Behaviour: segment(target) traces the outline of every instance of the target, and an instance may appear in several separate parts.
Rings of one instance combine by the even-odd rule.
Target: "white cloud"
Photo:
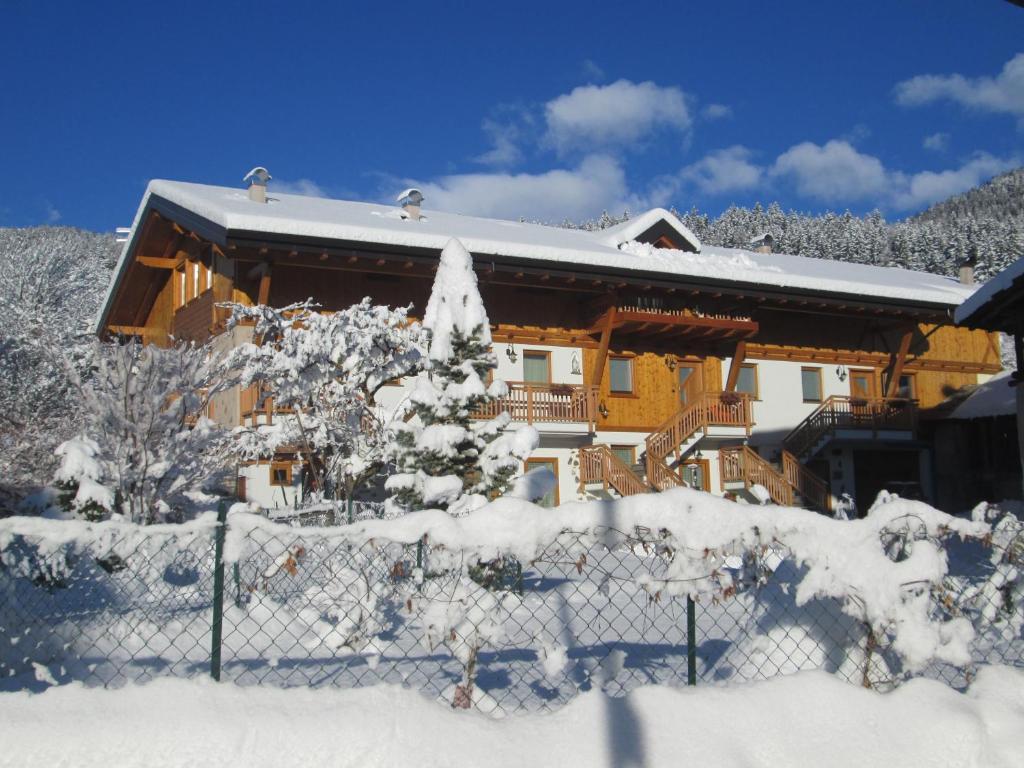
[[[586,79],[591,82],[596,82],[603,81],[606,76],[604,70],[595,62],[589,58],[582,61],[582,70]]]
[[[750,161],[751,151],[743,146],[736,146],[714,151],[698,161],[684,168],[680,173],[680,178],[695,185],[702,192],[713,195],[755,188],[761,184],[764,169]]]
[[[472,215],[513,219],[521,217],[545,221],[580,220],[599,214],[603,210],[620,210],[625,207],[638,207],[638,200],[629,193],[624,171],[618,160],[604,155],[589,155],[575,169],[555,169],[536,174],[522,173],[475,173],[444,176],[432,182],[408,182],[419,187],[426,198],[425,211],[429,215],[430,208]]]
[[[925,171],[907,176],[899,173],[893,174],[892,204],[899,209],[912,209],[925,206],[963,192],[998,174],[1017,166],[1020,159],[1014,157],[1002,159],[986,153],[979,153],[958,168],[937,172]]]
[[[708,120],[714,120],[732,117],[733,112],[732,108],[723,104],[713,103],[704,107],[701,111],[702,116]]]
[[[628,80],[621,79],[608,85],[592,85],[580,86],[550,101],[545,105],[546,141],[559,152],[578,147],[606,147],[634,144],[662,128],[684,134],[688,131],[692,123],[686,95],[679,88],[672,86],[663,87],[651,82],[634,83]]]
[[[933,151],[943,152],[948,148],[950,137],[949,133],[939,132],[928,135],[922,141],[923,148]]]
[[[888,183],[888,175],[881,161],[872,156],[858,152],[848,141],[832,140],[822,146],[809,142],[804,142],[789,149],[777,158],[770,172],[774,176],[788,178],[793,181],[800,195],[829,202],[856,200],[884,196]]]
[[[944,75],[920,75],[898,83],[895,87],[896,102],[906,106],[917,106],[943,100],[951,101],[970,108],[986,111],[1011,114],[1024,119],[1024,53],[1019,53],[1004,65],[1000,73],[994,77],[984,77],[970,78],[960,74]]]
[[[868,200],[880,206],[903,210],[919,208],[965,191],[991,177],[1018,165],[1020,157],[999,158],[986,153],[978,153],[957,168],[940,171],[924,171],[912,174],[887,169],[878,158],[857,151],[845,141],[833,140],[822,146],[807,142],[794,146],[778,157],[771,169],[771,176],[791,179],[800,195],[832,203]]]
[[[61,220],[62,216],[61,212],[54,206],[50,203],[46,201],[46,220],[48,224],[55,224]]]
[[[474,161],[486,165],[500,167],[506,167],[514,165],[521,161],[523,154],[519,146],[522,131],[514,122],[500,122],[494,119],[488,118],[482,122],[482,129],[488,134],[493,145],[490,150],[474,158]],[[526,117],[525,112],[522,117]]]
[[[274,178],[270,181],[268,189],[268,194],[273,195],[273,193],[288,194],[313,197],[327,197],[326,192],[315,182],[306,178],[301,178],[293,181]]]

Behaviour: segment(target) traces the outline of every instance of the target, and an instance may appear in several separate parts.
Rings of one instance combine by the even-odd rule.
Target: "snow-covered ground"
[[[766,766],[842,768],[846,766],[981,766],[997,768],[1024,765],[1024,671],[996,667],[984,669],[965,694],[933,681],[915,680],[887,695],[845,684],[826,674],[811,672],[742,687],[681,689],[648,686],[616,699],[595,691],[581,696],[554,714],[519,716],[498,720],[441,706],[415,692],[395,686],[354,689],[286,690],[193,680],[163,679],[114,691],[71,685],[37,693],[0,694],[0,765],[22,767],[72,765],[81,768],[194,766],[198,765],[318,768],[322,766],[475,766],[527,768],[582,766],[626,768],[690,765],[723,768]]]

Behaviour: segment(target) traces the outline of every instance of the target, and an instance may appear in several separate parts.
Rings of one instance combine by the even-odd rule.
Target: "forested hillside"
[[[905,221],[889,222],[878,211],[859,218],[847,212],[814,215],[783,210],[776,202],[765,208],[759,204],[751,208],[731,207],[714,219],[694,209],[684,213],[675,211],[689,228],[705,243],[729,247],[746,247],[752,238],[768,232],[774,237],[776,251],[812,257],[881,265],[893,265],[940,274],[955,275],[960,262],[975,252],[978,260],[977,277],[982,281],[1024,254],[1024,168],[997,177],[977,188],[940,203]],[[568,226],[588,229],[603,228],[628,218],[628,213],[617,217],[606,214],[598,219]]]

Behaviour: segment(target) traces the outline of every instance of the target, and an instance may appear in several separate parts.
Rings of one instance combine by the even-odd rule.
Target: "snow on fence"
[[[659,495],[546,509],[504,498],[462,519],[434,511],[331,528],[291,527],[243,512],[205,516],[184,525],[143,526],[16,518],[0,521],[0,690],[76,681],[107,686],[156,677],[207,675],[245,685],[361,687],[383,681],[402,683],[453,705],[503,713],[557,708],[582,690],[599,687],[615,696],[645,684],[717,684],[762,679],[810,668],[825,669],[855,684],[885,689],[914,674],[927,674],[961,688],[980,663],[1024,664],[1019,573],[1021,527],[952,518],[922,504],[895,499],[875,507],[865,520],[842,522],[785,507],[745,507],[685,489]]]

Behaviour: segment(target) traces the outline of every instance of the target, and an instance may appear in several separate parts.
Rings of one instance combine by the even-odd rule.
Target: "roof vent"
[[[257,166],[250,170],[243,179],[243,181],[249,183],[248,194],[250,200],[261,203],[266,203],[267,199],[266,194],[267,184],[272,178],[266,168]]]
[[[769,254],[773,252],[773,247],[774,239],[770,233],[764,233],[753,238],[749,242],[750,248],[756,252]]]
[[[395,200],[401,205],[403,218],[417,221],[423,218],[421,214],[421,207],[424,197],[420,190],[413,188],[408,188],[400,193]]]

